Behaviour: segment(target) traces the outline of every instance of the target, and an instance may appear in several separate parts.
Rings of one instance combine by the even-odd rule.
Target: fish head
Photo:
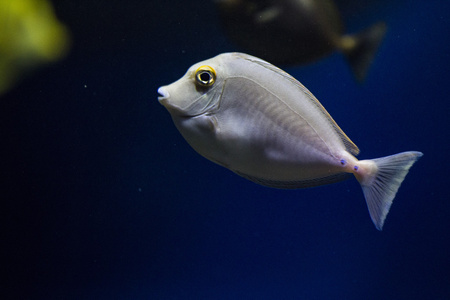
[[[168,85],[160,87],[157,92],[161,95],[158,98],[159,102],[168,110],[173,117],[193,117],[212,112],[217,109],[219,104],[224,85],[224,80],[226,77],[226,69],[220,57],[216,57],[197,63],[190,67],[183,77],[176,81]]]

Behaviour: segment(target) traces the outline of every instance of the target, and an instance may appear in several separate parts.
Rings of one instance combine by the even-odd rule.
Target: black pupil
[[[208,73],[210,72],[203,72],[200,74],[200,78],[202,82],[208,83],[210,81],[211,77],[212,76]]]

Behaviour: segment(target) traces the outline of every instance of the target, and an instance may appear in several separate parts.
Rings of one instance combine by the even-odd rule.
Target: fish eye
[[[195,75],[196,82],[201,86],[206,87],[211,86],[215,81],[216,75],[215,71],[212,67],[208,66],[201,66],[196,70]]]

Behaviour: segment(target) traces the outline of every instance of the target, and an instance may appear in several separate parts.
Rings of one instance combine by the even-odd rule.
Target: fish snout
[[[162,105],[170,96],[169,92],[164,88],[166,87],[159,87],[158,90],[158,95],[159,93],[158,100]]]

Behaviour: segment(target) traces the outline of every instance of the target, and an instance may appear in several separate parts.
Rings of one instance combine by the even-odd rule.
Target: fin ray
[[[400,186],[411,167],[423,154],[420,152],[411,151],[371,160],[376,165],[377,169],[373,174],[369,174],[360,178],[357,177],[362,187],[371,218],[376,228],[381,231],[385,220],[393,201]]]

